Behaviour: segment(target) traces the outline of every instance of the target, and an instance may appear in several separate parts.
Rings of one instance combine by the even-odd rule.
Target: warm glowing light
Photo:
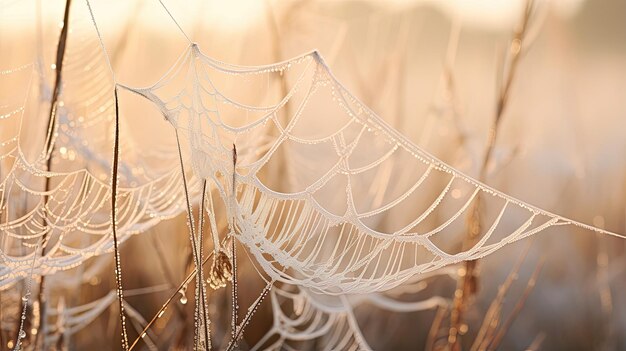
[[[203,17],[201,21],[207,25],[212,26],[217,26],[223,29],[240,30],[250,26],[254,22],[262,18],[266,11],[266,2],[255,0],[234,0],[224,1],[212,0],[205,3],[201,9]]]
[[[476,27],[499,28],[510,28],[512,23],[518,18],[525,4],[525,0],[511,0],[507,1],[495,0],[484,0],[480,1],[466,0],[452,0],[448,1],[428,0],[395,0],[396,4],[403,6],[413,6],[421,3],[426,4],[430,4],[439,8],[453,17],[460,19],[463,24]],[[553,1],[548,4],[554,12],[556,14],[563,17],[569,17],[578,12],[585,0],[562,0],[560,1]]]

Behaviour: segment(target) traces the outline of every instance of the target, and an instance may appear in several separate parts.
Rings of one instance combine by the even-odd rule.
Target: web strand
[[[192,41],[182,28],[181,26],[171,13],[170,11],[165,5],[162,0],[158,0],[161,5],[178,28],[180,31],[185,37],[190,44],[192,44]]]
[[[92,22],[95,30],[96,30],[97,36],[107,64],[114,82],[117,84],[117,82],[115,78],[115,74],[108,54],[101,34],[94,15],[90,2],[90,0],[85,0],[87,5]]]

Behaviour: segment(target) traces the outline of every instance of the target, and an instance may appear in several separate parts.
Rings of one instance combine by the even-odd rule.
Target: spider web
[[[556,226],[572,225],[606,234],[617,235],[542,210],[489,187],[449,166],[407,140],[351,95],[333,75],[318,52],[312,52],[278,64],[258,67],[243,67],[226,64],[207,57],[195,44],[191,44],[168,73],[155,84],[146,88],[126,88],[153,101],[171,124],[188,139],[194,173],[199,178],[208,179],[219,192],[238,229],[237,239],[247,246],[263,269],[274,280],[307,288],[318,293],[335,295],[360,294],[391,289],[415,275],[432,271],[460,261],[481,258],[508,244]],[[450,247],[449,242],[464,233],[464,222],[477,200],[485,211],[483,228],[474,246],[464,249]],[[286,94],[276,97],[258,88],[278,78],[290,86]],[[237,145],[235,169],[233,165],[232,144]],[[280,174],[272,173],[279,165],[283,165]],[[253,96],[259,103],[253,104],[247,96]]]
[[[273,319],[273,323],[270,329],[251,350],[297,350],[302,348],[302,344],[313,341],[319,350],[372,350],[361,330],[358,321],[354,313],[354,309],[361,305],[369,304],[369,308],[374,307],[395,312],[413,312],[427,310],[448,304],[445,299],[437,296],[419,302],[399,302],[392,297],[376,294],[341,296],[319,295],[311,292],[306,289],[283,284],[275,287],[270,294]]]
[[[2,139],[0,144],[0,230],[3,235],[0,244],[0,289],[5,289],[30,274],[46,275],[79,266],[88,259],[113,250],[110,221],[112,138],[115,106],[112,91],[114,84],[106,65],[84,5],[74,4],[68,25],[76,30],[68,38],[64,62],[61,92],[55,110],[56,121],[50,134],[45,129],[50,112],[51,87],[46,76],[47,72],[40,56],[33,63],[1,71],[3,86],[12,87],[21,94],[2,96],[8,101],[1,106],[0,128]],[[118,229],[120,242],[127,240],[130,235],[146,231],[163,220],[175,217],[184,209],[183,190],[180,186],[181,169],[163,166],[176,159],[167,144],[139,145],[131,133],[122,134],[121,151],[123,157],[119,169],[118,210]],[[54,148],[46,150],[44,141],[51,137]],[[51,158],[51,170],[46,169],[46,161]],[[127,125],[128,121],[122,119],[120,124]],[[44,243],[37,251],[38,242]]]
[[[192,42],[169,72],[153,86],[137,89],[116,83],[107,70],[107,64],[92,35],[85,40],[70,39],[62,96],[53,151],[42,150],[46,132],[24,133],[21,125],[43,125],[48,117],[50,89],[45,80],[41,62],[2,72],[3,78],[32,72],[26,95],[1,106],[0,228],[2,233],[0,289],[30,274],[44,275],[83,264],[86,259],[112,250],[110,203],[111,133],[115,106],[112,91],[116,85],[149,99],[183,138],[193,172],[188,173],[192,203],[199,203],[199,179],[209,180],[208,199],[216,192],[222,201],[214,207],[205,204],[213,228],[220,218],[229,218],[237,239],[249,250],[262,272],[278,283],[270,293],[275,321],[266,341],[278,334],[278,341],[270,347],[290,349],[292,343],[319,338],[325,349],[369,349],[351,310],[363,300],[396,311],[409,311],[419,307],[399,304],[382,297],[381,293],[441,270],[458,262],[483,257],[510,243],[557,226],[575,226],[600,233],[621,236],[547,212],[491,188],[445,164],[406,139],[355,98],[334,76],[319,53],[314,51],[277,64],[249,67],[230,65],[204,55]],[[122,139],[117,228],[120,242],[182,212],[184,204],[179,168],[157,166],[177,159],[174,148],[143,148],[129,135]],[[460,248],[452,244],[465,233],[464,221],[478,200],[484,213],[482,231],[474,247]],[[79,330],[114,300],[112,293],[91,304],[70,311],[78,316],[61,316],[69,330]],[[281,301],[292,301],[293,315],[281,310]],[[44,169],[48,156],[59,162],[52,167],[64,172]],[[46,254],[39,257],[38,244],[46,237]],[[418,308],[432,308],[443,301],[426,301]],[[15,209],[12,204],[25,202],[27,208]],[[42,188],[48,178],[52,185],[47,191]],[[52,343],[58,335],[47,336]]]

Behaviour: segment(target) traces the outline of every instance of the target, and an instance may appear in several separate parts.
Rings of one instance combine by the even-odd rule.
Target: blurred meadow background
[[[512,63],[516,34],[525,18],[524,1],[332,0],[182,0],[164,2],[183,29],[208,57],[237,65],[260,65],[283,61],[317,48],[335,74],[355,96],[415,144],[476,179],[483,173],[484,183],[531,204],[554,213],[618,233],[626,233],[626,20],[626,1],[614,0],[534,1],[517,63]],[[463,322],[458,324],[459,341],[450,342],[456,287],[468,270],[465,262],[452,267],[448,274],[423,281],[423,290],[401,294],[402,301],[420,301],[436,295],[444,299],[448,307],[435,306],[424,311],[398,313],[363,304],[353,309],[363,336],[374,350],[473,349],[532,350],[626,350],[626,241],[569,227],[550,230],[506,246],[478,262],[474,293],[463,298]],[[161,78],[188,46],[187,41],[156,0],[92,0],[92,7],[118,82],[135,87],[149,86]],[[149,294],[127,294],[127,302],[146,323],[191,270],[186,218],[182,213],[124,241],[120,251],[126,291],[155,287]],[[0,0],[0,71],[38,60],[43,68],[44,81],[53,84],[55,58],[66,2],[58,0],[36,1]],[[115,290],[112,253],[88,259],[84,265],[50,275],[49,305],[60,311],[107,297]],[[89,322],[74,331],[50,327],[50,335],[58,334],[45,348],[78,350],[119,349],[119,312],[113,295],[100,310],[90,309]],[[120,111],[125,124],[120,137],[134,140],[138,152],[175,146],[171,128],[154,106],[122,90],[120,94]],[[166,319],[158,320],[149,334],[152,344],[138,344],[138,349],[193,349],[193,304],[182,304],[178,295]],[[73,0],[70,9],[68,56],[102,55],[85,1]],[[12,350],[18,335],[21,306],[19,299],[26,289],[27,278],[3,285],[0,291],[0,346]],[[229,289],[209,293],[214,341],[227,336],[229,312]],[[256,344],[272,325],[272,310],[266,300],[246,330],[241,350]],[[251,265],[240,262],[240,305],[249,306],[264,286]],[[514,69],[497,129],[497,138],[485,171],[481,169],[504,84],[513,64]],[[22,139],[43,140],[44,120],[22,125]],[[484,322],[494,325],[491,346],[474,345]],[[10,96],[27,85],[4,78],[0,83],[1,96]],[[27,324],[24,349],[34,349],[38,329]],[[292,349],[313,350],[321,347],[314,341],[293,344]],[[60,154],[55,167],[73,169],[72,159]],[[164,170],[177,163],[177,159],[152,160]],[[112,130],[94,131],[111,140]],[[110,170],[105,167],[100,171],[107,180]],[[131,340],[140,333],[130,329]],[[446,245],[461,245],[459,239]],[[509,278],[512,286],[503,291]],[[78,278],[79,284],[65,283]]]

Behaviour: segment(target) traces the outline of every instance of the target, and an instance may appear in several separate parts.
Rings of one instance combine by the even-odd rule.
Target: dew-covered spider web
[[[313,51],[279,63],[262,66],[236,66],[207,57],[191,40],[171,69],[151,87],[133,88],[115,80],[115,60],[108,55],[89,2],[75,4],[69,26],[74,28],[66,43],[61,94],[53,99],[55,87],[39,57],[31,63],[1,69],[2,86],[24,87],[1,97],[0,114],[0,289],[9,290],[15,283],[38,276],[53,276],[87,264],[102,254],[117,250],[131,235],[144,232],[162,222],[187,211],[194,268],[200,282],[208,275],[211,287],[223,287],[236,270],[236,244],[241,245],[267,286],[257,301],[269,300],[274,323],[254,349],[297,349],[300,342],[315,340],[320,349],[370,350],[353,311],[364,303],[392,312],[413,312],[448,304],[441,296],[418,302],[401,302],[386,294],[396,288],[410,286],[431,275],[448,274],[449,267],[462,261],[479,259],[511,243],[558,226],[572,226],[607,235],[622,236],[545,211],[492,188],[442,162],[401,135],[355,97],[335,77],[319,52]],[[46,344],[54,344],[85,327],[116,300],[115,290],[87,304],[70,307],[45,305],[50,325],[43,335]],[[170,137],[147,140],[133,135],[128,116],[119,112],[119,106],[133,99],[148,100],[172,127]],[[148,321],[122,298],[120,258],[116,255],[117,294],[122,312],[122,327],[132,326],[151,349],[150,333],[142,332]],[[228,267],[203,273],[202,222],[206,213],[213,243],[213,267]],[[470,248],[456,245],[465,234],[467,217],[478,208],[482,213],[475,243]],[[199,332],[209,324],[208,313],[196,310],[197,345],[209,348],[211,335]],[[242,332],[255,308],[241,321],[233,320],[233,341]],[[196,289],[195,300],[207,299],[204,283]],[[200,225],[195,227],[192,207],[200,207]],[[134,293],[149,293],[160,287]]]
[[[78,15],[72,17],[68,25],[77,29],[68,39],[63,68],[63,86],[55,107],[51,107],[52,86],[40,61],[2,70],[3,86],[22,87],[12,94],[3,96],[1,124],[0,208],[1,214],[0,229],[3,235],[0,253],[3,264],[0,268],[0,290],[28,275],[32,265],[36,275],[45,275],[81,265],[88,258],[112,251],[111,224],[111,170],[114,111],[113,82],[84,7],[79,2],[73,7]],[[137,144],[131,135],[122,135],[121,152],[123,156],[119,169],[118,210],[118,229],[120,242],[125,241],[131,234],[143,232],[163,220],[174,217],[183,210],[183,190],[180,186],[180,169],[163,167],[168,162],[177,160],[162,142],[146,145]],[[50,137],[52,148],[45,147]],[[45,164],[51,159],[50,170]],[[40,250],[34,250],[41,240]],[[55,123],[49,123],[51,114]]]
[[[153,101],[171,124],[188,140],[194,174],[217,189],[237,227],[237,237],[253,254],[265,272],[275,280],[311,289],[318,293],[337,295],[374,292],[393,288],[416,274],[422,274],[460,261],[477,259],[495,251],[505,245],[556,226],[571,225],[609,234],[603,230],[576,222],[537,208],[489,187],[443,163],[399,134],[350,94],[332,74],[317,51],[278,64],[260,67],[240,67],[222,63],[205,56],[195,44],[191,44],[168,74],[149,88],[126,88]],[[479,199],[486,210],[485,220],[479,240],[473,247],[463,250],[446,245],[463,232],[463,225],[474,202]],[[288,82],[290,89],[285,96],[264,96],[263,84],[274,80],[277,75]],[[237,163],[233,171],[233,143],[236,147]],[[253,91],[257,103],[245,99]]]
[[[316,349],[321,350],[371,350],[368,340],[361,330],[353,310],[365,304],[370,309],[380,309],[390,311],[394,313],[402,313],[422,311],[444,306],[449,302],[438,296],[415,302],[402,302],[380,293],[373,293],[361,295],[349,295],[335,296],[323,294],[316,294],[305,288],[288,285],[278,285],[271,291],[271,306],[273,318],[273,323],[270,329],[251,350],[296,350],[301,349],[303,343],[315,341]]]

